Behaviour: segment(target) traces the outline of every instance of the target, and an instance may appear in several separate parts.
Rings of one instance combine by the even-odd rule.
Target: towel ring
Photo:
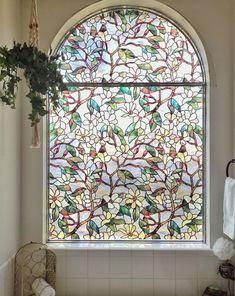
[[[226,177],[229,177],[229,168],[230,164],[235,163],[235,159],[233,159],[229,161],[226,167]]]

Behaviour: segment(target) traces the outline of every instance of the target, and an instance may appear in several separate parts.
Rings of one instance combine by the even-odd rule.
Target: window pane
[[[60,101],[60,108],[50,113],[49,206],[49,240],[63,239],[67,240],[76,239],[86,240],[107,239],[123,240],[127,239],[148,240],[156,239],[169,240],[173,239],[202,241],[203,237],[202,231],[203,217],[203,108],[203,99],[204,95],[202,87],[120,87],[70,87]]]
[[[203,82],[201,65],[196,52],[189,38],[174,24],[170,21],[162,17],[148,11],[131,8],[125,9],[117,9],[94,16],[76,26],[70,31],[65,40],[59,48],[58,52],[61,56],[61,72],[64,76],[64,81],[69,82],[147,82],[151,81],[158,82]]]

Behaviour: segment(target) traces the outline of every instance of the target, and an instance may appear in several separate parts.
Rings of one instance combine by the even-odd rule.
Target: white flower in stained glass
[[[142,203],[144,199],[143,195],[142,197],[140,191],[138,189],[134,190],[130,188],[127,195],[126,196],[126,204],[131,206],[132,209],[133,207],[133,209],[137,207],[137,206],[141,207],[142,205]]]
[[[64,199],[64,195],[62,195],[58,189],[54,189],[50,188],[49,196],[49,200],[50,206],[53,210],[57,205],[57,207],[61,207],[62,203],[62,202]]]
[[[73,175],[67,174],[62,174],[62,176],[56,179],[58,180],[55,180],[59,183],[63,184],[64,185],[70,185],[70,184],[75,182],[75,177],[71,176]]]
[[[187,213],[185,211],[184,216],[181,217],[182,221],[182,226],[184,226],[189,223],[195,218],[197,217],[197,214],[192,214],[191,212]]]
[[[140,115],[141,111],[137,107],[136,103],[131,102],[129,103],[124,103],[122,108],[121,106],[120,108],[118,109],[122,111],[122,115],[121,116],[125,118],[126,117],[136,117]],[[143,114],[145,113],[143,112],[142,112]]]
[[[49,233],[51,238],[56,239],[57,239],[58,235],[58,234],[55,228],[55,225],[52,225],[52,223],[49,227]]]
[[[156,136],[155,136],[158,141],[160,142],[164,142],[168,143],[171,139],[170,137],[171,131],[167,130],[169,129],[164,128],[160,128],[156,134]]]
[[[129,158],[133,157],[133,150],[131,150],[129,145],[125,145],[123,144],[117,147],[116,148],[115,156],[118,157],[122,156],[122,157],[126,158],[127,157],[131,157]]]
[[[200,211],[202,207],[202,203],[203,201],[200,195],[200,194],[195,193],[192,197],[188,196],[184,196],[185,201],[187,202],[190,209],[193,210],[196,208],[196,209]]]
[[[137,178],[137,181],[141,184],[147,185],[151,184],[155,182],[155,178],[149,174],[144,175],[144,174],[139,178]]]
[[[173,207],[178,205],[182,203],[182,200],[181,199],[177,199],[177,198],[176,194],[172,193],[174,194],[168,195],[169,194],[163,195],[163,204],[166,208],[171,209]]]
[[[100,217],[101,221],[101,225],[104,226],[105,224],[110,222],[112,218],[114,218],[116,215],[109,212],[104,212]]]
[[[139,235],[137,231],[136,230],[136,226],[131,224],[126,224],[121,230],[120,228],[120,232],[123,234],[122,237],[123,238],[137,239]]]
[[[125,78],[126,76],[126,81],[128,82],[132,82],[137,80],[142,81],[144,81],[145,77],[145,74],[138,68],[134,68],[132,67],[126,75]]]

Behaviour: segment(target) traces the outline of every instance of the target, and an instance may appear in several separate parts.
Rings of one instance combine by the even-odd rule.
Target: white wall
[[[143,295],[183,295],[201,295],[201,291],[208,285],[212,283],[222,285],[222,282],[215,272],[219,262],[210,252],[169,251],[165,252],[158,251],[83,251],[79,250],[75,251],[57,251],[58,259],[58,295],[65,296],[84,295]],[[233,54],[232,50],[233,34],[232,0],[160,0],[182,14],[197,31],[203,42],[208,56],[211,77],[210,128],[211,145],[210,152],[211,164],[210,168],[211,184],[210,192],[211,210],[210,226],[212,244],[222,233],[222,201],[226,162],[232,157],[233,147],[233,86],[232,82],[233,72]],[[43,236],[42,218],[43,200],[43,144],[40,150],[30,150],[28,145],[31,136],[26,114],[27,105],[24,101],[22,113],[23,117],[22,144],[23,170],[22,174],[23,196],[22,236],[24,243],[33,240],[41,241]],[[41,48],[47,50],[56,34],[67,19],[79,10],[96,1],[74,0],[39,0],[39,13]],[[30,0],[23,0],[23,28],[27,28]],[[25,39],[28,33],[25,29]]]
[[[0,213],[1,220],[0,227],[0,296],[11,296],[11,290],[13,286],[12,277],[12,273],[13,269],[12,264],[12,257],[19,245],[20,233],[20,211],[21,205],[20,200],[21,196],[20,175],[21,150],[20,131],[21,120],[20,115],[20,102],[17,102],[17,110],[12,110],[0,103],[0,202],[1,200]],[[20,41],[20,0],[0,0],[0,46],[5,45],[11,47],[13,44],[13,40]]]

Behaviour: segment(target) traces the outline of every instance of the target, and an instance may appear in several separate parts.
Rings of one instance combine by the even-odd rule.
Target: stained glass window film
[[[204,183],[203,179],[205,86],[203,73],[198,54],[188,37],[173,23],[162,17],[144,10],[129,8],[123,9],[119,8],[93,16],[71,29],[58,49],[61,59],[61,72],[68,87],[61,97],[59,109],[50,111],[49,126],[49,240],[179,240],[202,241],[204,220],[203,206],[204,202]]]

